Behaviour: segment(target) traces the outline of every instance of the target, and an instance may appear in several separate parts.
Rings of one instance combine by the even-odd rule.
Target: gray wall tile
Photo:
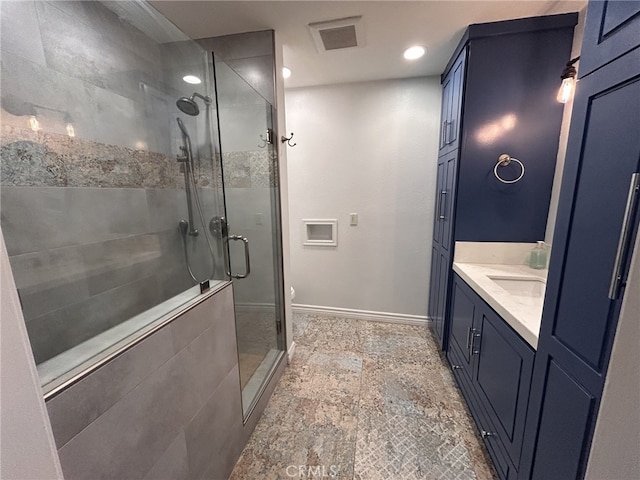
[[[229,337],[222,337],[228,339],[232,338],[235,346],[235,331],[230,332],[230,327],[228,319],[233,316],[234,309],[233,300],[233,290],[230,284],[214,295],[216,302],[203,302],[173,322],[170,326],[173,338],[174,351],[178,352],[188,345],[206,330],[214,326]],[[235,321],[230,324],[235,328]]]
[[[275,66],[273,54],[264,56],[257,56],[249,58],[226,60],[226,63],[239,75],[253,87],[266,101],[275,106],[275,96],[274,73]]]
[[[35,1],[25,1],[21,2],[0,2],[0,30],[1,36],[0,41],[3,51],[8,51],[29,61],[43,65],[45,64],[45,60],[43,47],[40,35],[40,31],[36,15]]]
[[[273,30],[263,30],[265,31],[251,32],[214,37],[196,40],[203,48],[214,51],[222,60],[226,61],[232,59],[236,59],[252,57],[264,55],[273,55],[274,44],[273,43]]]
[[[226,478],[231,471],[246,442],[243,426],[240,384],[235,343],[235,329],[231,287],[227,287],[98,370],[52,399],[47,404],[66,479],[112,479],[135,478],[160,479],[200,478],[206,474],[211,478]],[[174,356],[173,341],[187,342],[180,352]],[[192,325],[203,325],[208,322],[209,326],[196,335]]]
[[[33,319],[27,322],[27,328],[37,364],[44,361],[126,320],[146,310],[159,303],[157,284],[155,277],[149,277],[119,287]]]
[[[219,479],[227,478],[244,446],[242,435],[242,423],[243,423],[240,393],[239,371],[236,366],[223,380],[207,403],[186,427],[185,432],[189,463],[189,479],[199,480],[208,472],[208,478]]]
[[[0,194],[2,229],[10,256],[55,248],[61,246],[69,245],[69,237],[68,232],[64,227],[66,220],[66,215],[64,211],[65,199],[64,189],[52,187],[31,188],[27,187],[1,187]]]
[[[64,475],[67,480],[82,479],[90,480],[107,479],[126,479],[143,478],[167,449],[179,433],[181,428],[180,417],[182,398],[182,386],[180,375],[176,368],[176,362],[172,359],[156,371],[120,401],[72,439],[58,451]]]
[[[173,356],[172,338],[168,329],[162,329],[113,360],[46,403],[57,447],[61,447],[104,413]]]
[[[147,189],[146,192],[150,227],[152,231],[177,230],[179,221],[188,217],[186,194],[184,189]]]
[[[87,284],[90,295],[95,295],[111,289],[152,275],[162,268],[162,254],[160,241],[157,235],[134,235],[108,241],[89,244],[79,247],[84,261]]]
[[[186,443],[184,433],[180,432],[178,436],[170,446],[164,453],[148,474],[144,478],[144,480],[186,480],[188,477],[188,463]]]
[[[205,316],[212,325],[180,351],[176,357],[176,361],[182,369],[182,374],[185,380],[185,390],[182,395],[185,403],[185,423],[189,421],[210,397],[212,393],[229,372],[238,362],[235,334],[235,325],[233,321],[233,308],[200,310],[197,314]],[[201,305],[226,303],[221,299],[216,302],[205,302]],[[184,322],[181,328],[185,328]]]

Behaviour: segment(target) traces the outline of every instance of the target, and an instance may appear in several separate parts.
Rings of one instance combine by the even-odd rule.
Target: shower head
[[[191,116],[196,116],[199,114],[200,110],[197,103],[195,101],[195,97],[201,98],[208,107],[212,102],[211,97],[202,95],[196,92],[189,97],[182,97],[177,100],[176,104],[179,109],[184,113]]]

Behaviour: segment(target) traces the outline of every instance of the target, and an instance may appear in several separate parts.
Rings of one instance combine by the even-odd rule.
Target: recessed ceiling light
[[[425,48],[421,46],[412,46],[404,51],[404,58],[408,60],[413,60],[417,59],[421,57],[425,54]]]
[[[192,75],[187,75],[183,77],[183,81],[190,84],[199,84],[201,83],[201,79],[199,77]]]
[[[283,67],[282,70],[282,75],[284,79],[286,79],[290,77],[292,73],[292,72],[289,68],[285,67]]]

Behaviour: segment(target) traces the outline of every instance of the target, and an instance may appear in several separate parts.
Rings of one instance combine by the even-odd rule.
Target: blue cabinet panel
[[[534,352],[504,320],[483,303],[480,313],[482,318],[478,325],[481,332],[480,341],[474,345],[474,353],[477,357],[473,381],[479,394],[487,406],[489,416],[498,431],[499,437],[513,462],[518,465],[522,443],[534,357]]]
[[[450,337],[447,355],[457,380],[464,385],[462,392],[481,431],[486,431],[490,434],[483,437],[501,478],[515,478],[520,459],[534,356],[534,352],[505,321],[494,312],[460,277],[454,274],[452,286]]]
[[[457,60],[442,81],[443,95],[442,94],[441,124],[439,148],[439,156],[453,151],[458,148],[458,144],[460,125],[461,108],[464,85],[466,50],[464,50],[458,54]]]
[[[564,274],[566,279],[580,279],[580,281],[564,281],[559,288],[553,334],[559,341],[590,365],[595,371],[602,371],[607,329],[612,323],[610,315],[614,301],[608,298],[609,290],[632,173],[640,171],[640,78],[636,78],[601,92],[594,92],[582,106],[587,111],[582,138],[581,172],[574,194],[575,206],[569,226],[571,234],[565,247]],[[580,82],[580,88],[590,88],[594,84],[589,77]]]
[[[443,188],[440,192],[441,203],[440,208],[441,213],[440,218],[442,225],[442,242],[441,246],[444,251],[450,254],[453,249],[452,235],[455,195],[457,154],[454,152],[441,158],[441,162],[445,165],[445,179]]]
[[[585,25],[585,32],[583,42],[583,49],[579,66],[579,75],[583,77],[637,47],[640,36],[640,3],[636,0],[625,1],[617,0],[605,0],[589,3]]]
[[[559,83],[559,75],[569,58],[573,32],[572,27],[476,39],[470,42],[463,110],[463,126],[460,153],[455,238],[460,241],[533,242],[544,238],[556,160],[563,107],[556,99]],[[493,170],[499,156],[504,152],[522,161],[526,168],[524,178],[515,184],[504,184],[495,178]],[[521,171],[513,161],[510,166],[498,168],[500,175],[506,179],[515,179]]]
[[[429,314],[432,321],[432,328],[439,341],[441,348],[445,351],[447,339],[446,310],[448,300],[448,284],[450,280],[451,259],[453,247],[452,232],[456,183],[456,170],[457,152],[453,151],[438,158],[433,243],[430,292],[429,297]]]
[[[583,447],[594,411],[595,402],[594,396],[588,392],[574,379],[555,362],[550,360],[545,385],[545,395],[540,418],[539,436],[536,446],[536,460],[533,465],[532,480],[566,480],[578,478],[587,453]]]
[[[475,332],[473,326],[477,301],[476,295],[461,281],[455,275],[452,289],[449,344],[455,344],[466,366],[471,364],[471,346],[472,336]]]
[[[632,174],[640,170],[640,36],[635,36],[635,47],[619,58],[609,61],[582,78],[576,92],[548,278],[539,341],[535,360],[519,479],[581,479],[584,475],[622,302],[625,295],[637,295],[636,291],[628,291],[625,285],[631,253],[639,223],[638,198],[629,195]],[[599,55],[592,50],[600,48],[593,42],[607,22],[604,2],[589,2],[589,14],[601,17],[587,21],[582,54],[587,59]],[[610,31],[611,35],[637,24],[636,16]],[[612,36],[608,48],[622,52],[627,48]],[[619,277],[620,289],[616,292],[609,292],[614,277]],[[621,235],[623,223],[628,225],[628,235]],[[613,275],[615,263],[620,266],[619,275]]]
[[[429,317],[432,321],[436,318],[438,309],[438,294],[439,286],[438,282],[439,278],[439,269],[440,255],[438,246],[434,246],[432,249],[431,270],[430,281],[429,298],[428,313]]]

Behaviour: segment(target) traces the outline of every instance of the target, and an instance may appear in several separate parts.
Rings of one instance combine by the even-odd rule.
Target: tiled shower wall
[[[65,479],[119,479],[177,480],[220,479],[228,477],[256,421],[243,425],[233,309],[233,294],[230,285],[203,301],[185,314],[46,403]]]
[[[180,116],[190,130],[198,160],[197,172],[206,220],[220,214],[214,149],[208,132],[214,131],[205,112],[196,118],[185,118],[174,106],[176,98],[194,93],[180,78],[187,72],[209,79],[206,53],[169,28],[144,33],[129,22],[136,17],[114,3],[108,8],[98,2],[1,2],[1,51],[2,96],[0,152],[2,164],[0,208],[4,235],[37,363],[42,362],[194,285],[186,270],[178,221],[187,217],[183,175],[175,159],[180,138],[174,117]],[[197,276],[210,276],[212,265],[203,234],[188,239],[192,264]],[[28,128],[29,114],[36,114],[41,128],[37,133]],[[67,136],[66,123],[72,122],[76,137]]]

